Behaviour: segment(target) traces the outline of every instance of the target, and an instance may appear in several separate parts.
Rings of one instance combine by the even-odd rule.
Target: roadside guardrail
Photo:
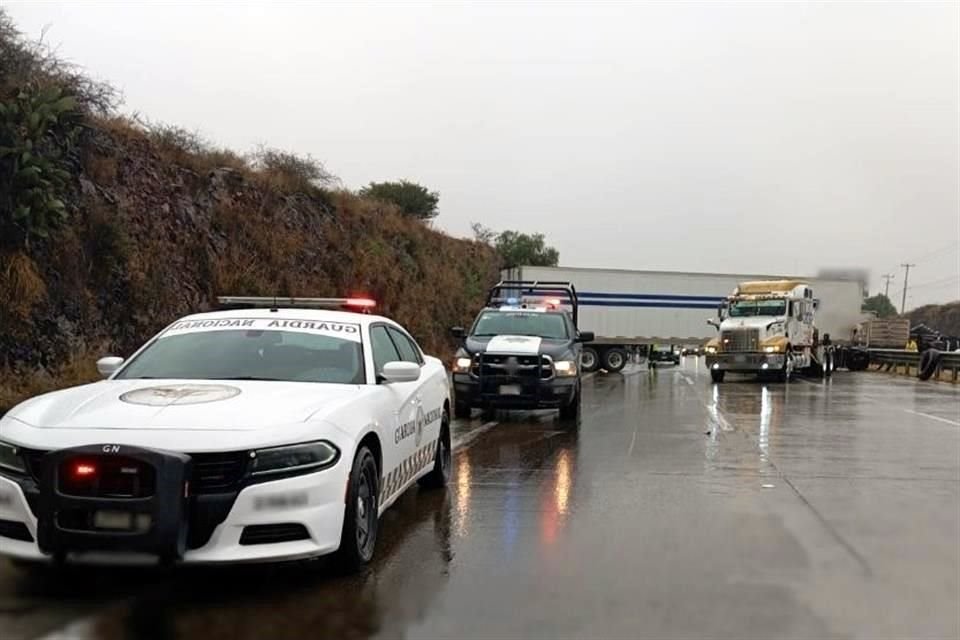
[[[893,349],[869,349],[870,365],[876,365],[876,370],[897,373],[901,372],[906,375],[916,375],[922,379],[942,379],[943,373],[948,373],[952,382],[960,381],[960,352],[941,352],[934,350],[922,352]]]

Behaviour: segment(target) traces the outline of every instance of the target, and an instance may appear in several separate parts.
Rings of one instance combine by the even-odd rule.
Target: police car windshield
[[[770,299],[768,300],[743,300],[732,303],[729,308],[729,313],[730,317],[769,316],[781,316],[785,314],[786,304],[784,300]]]
[[[332,336],[293,331],[259,330],[216,330],[162,336],[136,357],[117,377],[125,379],[151,378],[225,380],[257,380],[357,384],[363,384],[361,341]]]
[[[548,339],[569,339],[566,318],[559,313],[504,311],[487,311],[480,316],[474,327],[472,335],[478,337],[490,337],[500,335],[514,335],[535,336]]]

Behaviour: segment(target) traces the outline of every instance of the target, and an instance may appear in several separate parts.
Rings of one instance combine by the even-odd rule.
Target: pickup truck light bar
[[[308,298],[274,297],[234,296],[223,296],[216,298],[219,306],[226,309],[265,308],[275,310],[281,308],[334,309],[345,309],[357,312],[368,313],[377,304],[374,300],[367,298]]]
[[[563,281],[537,281],[515,280],[502,280],[489,290],[486,306],[490,307],[505,303],[514,298],[521,298],[525,295],[534,295],[542,297],[549,296],[556,299],[544,301],[550,305],[569,304],[572,308],[573,325],[578,326],[578,299],[576,290],[572,283]]]

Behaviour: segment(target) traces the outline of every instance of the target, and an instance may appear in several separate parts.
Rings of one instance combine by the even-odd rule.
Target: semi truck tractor
[[[732,291],[741,283],[749,281],[794,280],[805,282],[815,291],[818,302],[816,326],[821,334],[829,334],[833,345],[849,344],[858,323],[866,317],[861,311],[864,294],[862,285],[855,280],[789,277],[765,274],[725,274],[562,267],[541,267],[523,266],[503,271],[502,278],[508,280],[564,281],[572,283],[578,292],[580,323],[594,332],[594,339],[583,344],[581,368],[586,371],[604,369],[610,372],[620,371],[629,361],[628,354],[638,350],[648,353],[652,344],[657,349],[666,349],[667,345],[686,346],[689,352],[718,336],[716,328],[707,324],[708,317],[715,319]]]
[[[834,365],[832,337],[827,333],[820,333],[815,321],[820,302],[815,296],[813,287],[805,281],[790,280],[743,281],[718,307],[718,318],[707,320],[718,332],[706,345],[706,365],[714,382],[722,383],[727,372],[771,374],[785,381],[796,371],[830,375]]]

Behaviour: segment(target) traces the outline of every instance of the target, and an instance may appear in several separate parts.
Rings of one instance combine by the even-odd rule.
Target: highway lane
[[[411,491],[385,517],[376,562],[360,576],[338,576],[322,565],[157,571],[82,570],[60,577],[24,575],[0,563],[0,637],[209,638],[381,637],[432,638],[601,637],[710,638],[959,637],[960,629],[960,388],[874,374],[840,374],[828,381],[800,380],[787,385],[743,380],[712,386],[704,369],[688,359],[679,367],[597,376],[586,382],[581,428],[568,430],[550,414],[502,413],[494,423],[477,418],[454,425],[461,447],[447,494]]]

